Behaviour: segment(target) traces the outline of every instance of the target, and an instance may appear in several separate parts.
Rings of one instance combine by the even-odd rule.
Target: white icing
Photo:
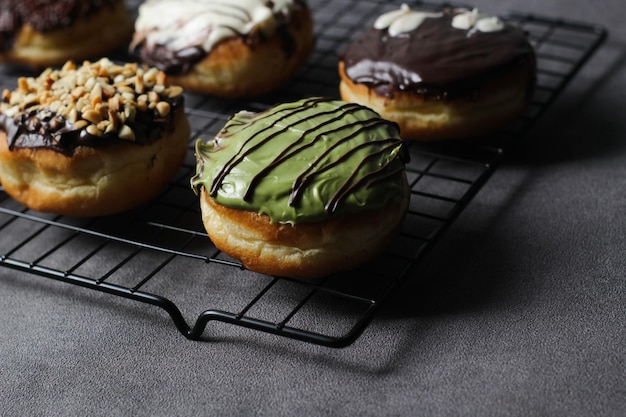
[[[455,15],[452,20],[452,27],[462,30],[470,30],[475,24],[478,19],[478,9],[474,9],[470,11],[465,11]]]
[[[139,13],[135,25],[135,38],[133,42],[134,46],[145,41],[147,46],[164,45],[173,50],[177,51],[199,46],[207,52],[211,51],[216,44],[225,38],[249,34],[253,29],[259,30],[268,35],[273,33],[277,25],[276,15],[282,15],[288,17],[294,4],[294,0],[275,0],[268,2],[261,0],[146,0],[139,8]]]
[[[377,29],[384,29],[388,27],[392,24],[394,20],[401,16],[407,15],[410,11],[409,7],[405,4],[402,4],[401,8],[398,10],[391,11],[384,14],[380,15],[374,23],[374,27]]]
[[[377,29],[383,29],[387,28],[388,32],[391,36],[395,36],[412,31],[419,27],[426,18],[437,18],[442,16],[442,13],[431,13],[411,10],[406,4],[403,4],[399,10],[395,10],[381,15],[374,23],[374,27]]]
[[[486,16],[480,14],[477,8],[472,9],[474,10],[464,10],[454,16],[452,22],[452,26],[457,29],[471,31],[476,30],[480,32],[494,32],[502,30],[504,27],[504,23],[498,17]]]
[[[504,27],[504,22],[500,19],[496,17],[485,17],[478,20],[475,25],[476,29],[481,32],[493,32],[502,30]]]
[[[381,30],[386,28],[390,36],[397,36],[417,29],[423,22],[426,18],[438,18],[443,16],[443,13],[436,13],[411,10],[408,5],[402,4],[401,8],[383,14],[378,17],[374,23],[374,28]],[[468,10],[464,9],[459,9],[459,13],[455,14],[452,20],[452,27],[457,29],[469,31],[492,32],[499,31],[504,28],[504,23],[499,18],[495,17],[481,15],[477,9]]]

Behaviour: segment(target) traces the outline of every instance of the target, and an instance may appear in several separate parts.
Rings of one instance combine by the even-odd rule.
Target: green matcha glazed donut
[[[196,143],[197,171],[190,184],[200,198],[203,222],[209,236],[218,248],[240,261],[249,269],[269,275],[314,278],[353,268],[370,259],[383,248],[398,231],[408,208],[409,193],[404,166],[408,158],[396,124],[380,118],[378,114],[361,105],[323,98],[310,98],[294,102],[281,104],[261,113],[239,112],[231,118],[212,141]]]

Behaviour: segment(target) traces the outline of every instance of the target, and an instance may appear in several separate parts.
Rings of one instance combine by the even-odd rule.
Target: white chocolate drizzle
[[[470,10],[462,10],[461,12],[455,15],[452,21],[452,26],[457,29],[472,31],[476,30],[480,32],[494,32],[502,30],[505,24],[498,17],[486,16],[480,14],[477,8]]]
[[[428,12],[411,10],[407,4],[402,4],[401,8],[383,14],[378,17],[374,23],[374,28],[381,30],[386,28],[390,36],[394,37],[415,30],[428,18],[440,18],[444,13]],[[498,17],[486,16],[480,14],[476,8],[471,10],[465,9],[456,9],[457,14],[455,14],[452,20],[452,27],[462,30],[468,31],[470,35],[475,31],[484,32],[495,32],[504,29],[504,23]]]
[[[411,10],[406,4],[403,4],[400,9],[389,12],[382,15],[375,21],[374,26],[377,29],[383,29],[387,28],[388,32],[391,36],[395,36],[412,31],[419,27],[426,18],[437,18],[444,15],[441,13],[431,13]]]
[[[135,24],[135,36],[131,48],[143,42],[148,46],[163,45],[174,51],[180,51],[194,47],[200,47],[207,52],[211,51],[217,43],[226,38],[250,34],[254,30],[258,30],[267,35],[273,34],[278,24],[277,16],[288,17],[294,5],[294,0],[274,0],[270,2],[262,0],[148,0],[139,7],[139,14]]]

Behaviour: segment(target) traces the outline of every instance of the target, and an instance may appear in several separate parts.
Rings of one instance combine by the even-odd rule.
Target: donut
[[[536,65],[534,52],[524,32],[496,17],[480,14],[477,9],[446,8],[438,12],[415,11],[404,5],[399,9],[380,15],[371,27],[348,44],[341,54],[338,69],[341,80],[339,87],[341,98],[346,101],[359,103],[375,110],[384,118],[398,123],[403,139],[423,141],[472,138],[492,132],[517,118],[526,108],[534,87]]]
[[[254,0],[148,0],[139,7],[139,15],[135,24],[135,33],[130,46],[131,52],[138,52],[142,61],[166,72],[171,80],[189,90],[227,98],[251,97],[272,91],[286,82],[309,57],[313,44],[311,11],[303,0],[276,0],[272,1]]]
[[[312,279],[355,268],[375,256],[397,233],[407,212],[409,193],[404,167],[408,156],[396,125],[379,117],[375,112],[361,105],[325,98],[316,97],[277,105],[260,113],[241,111],[232,116],[218,134],[208,142],[199,139],[196,143],[197,170],[190,184],[199,197],[204,227],[216,247],[239,261],[248,269],[268,275]]]
[[[23,64],[41,69],[50,66],[59,66],[70,60],[77,62],[90,58],[100,57],[117,48],[128,45],[133,33],[133,20],[123,0],[0,0],[0,62]]]
[[[155,68],[142,67],[135,63],[116,64],[104,58],[95,62],[86,61],[78,67],[70,61],[59,69],[47,68],[36,78],[19,78],[16,90],[3,90],[0,106],[0,182],[7,194],[30,209],[77,217],[108,215],[127,210],[150,200],[176,172],[182,163],[188,148],[190,129],[184,110],[184,101],[181,87],[168,84],[164,73]]]

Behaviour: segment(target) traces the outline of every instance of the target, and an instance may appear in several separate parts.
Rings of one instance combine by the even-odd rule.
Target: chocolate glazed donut
[[[346,49],[341,57],[339,70],[342,78],[340,89],[344,99],[368,105],[399,124],[404,138],[426,140],[476,136],[492,130],[515,117],[523,110],[534,86],[535,61],[534,52],[523,31],[505,23],[498,18],[480,15],[477,10],[457,9],[445,9],[438,13],[417,12],[404,7],[379,17],[373,26],[358,37]]]

